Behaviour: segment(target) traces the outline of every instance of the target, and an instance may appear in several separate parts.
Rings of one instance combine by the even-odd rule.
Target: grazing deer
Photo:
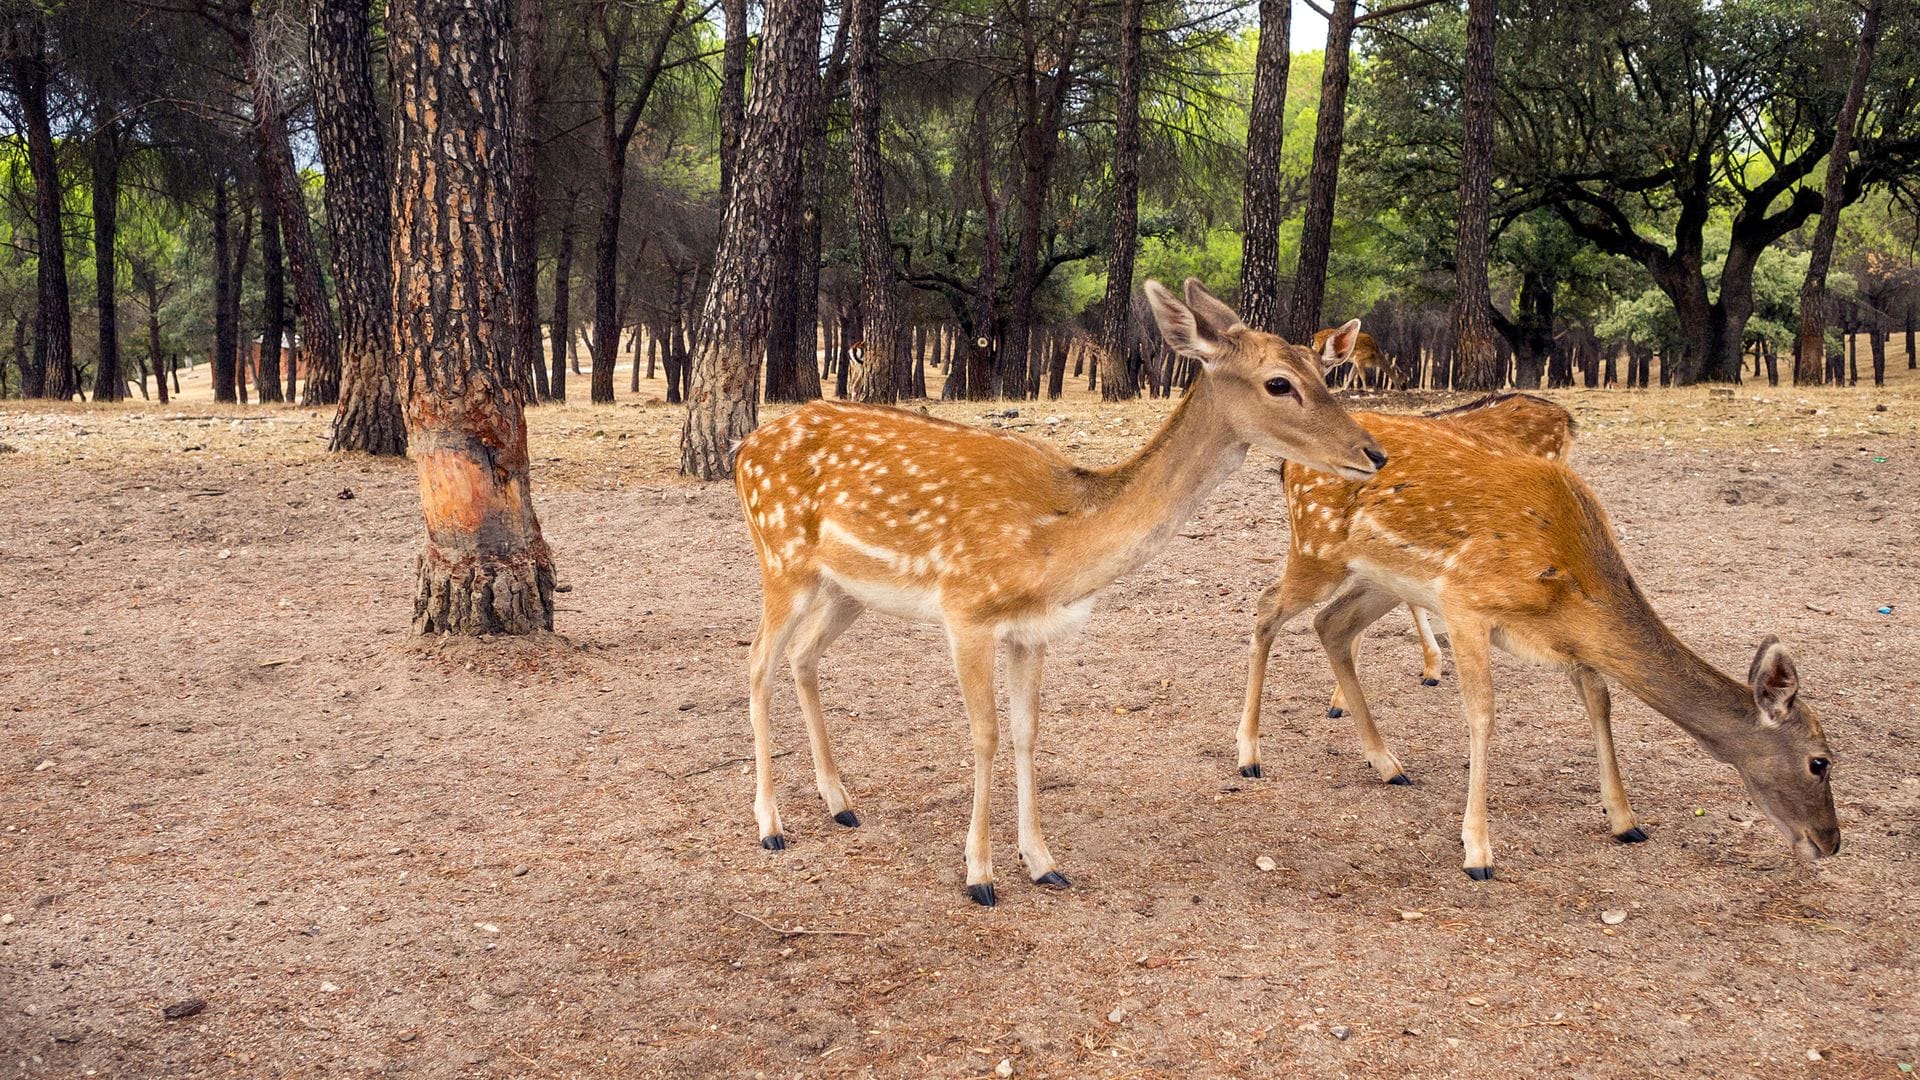
[[[1240,765],[1256,775],[1260,689],[1274,633],[1293,616],[1332,595],[1314,623],[1370,763],[1388,782],[1405,783],[1403,768],[1379,737],[1353,667],[1352,640],[1369,625],[1403,601],[1437,612],[1449,629],[1470,737],[1468,796],[1462,830],[1465,871],[1479,881],[1493,876],[1487,821],[1488,758],[1494,719],[1489,647],[1566,670],[1588,713],[1596,740],[1602,793],[1612,833],[1620,842],[1644,841],[1622,786],[1611,737],[1609,677],[1693,735],[1711,757],[1734,766],[1755,801],[1802,856],[1831,855],[1841,843],[1830,787],[1831,754],[1814,708],[1800,699],[1795,663],[1776,638],[1762,640],[1744,682],[1724,674],[1682,644],[1652,609],[1625,564],[1604,510],[1586,485],[1560,462],[1514,453],[1507,445],[1428,418],[1356,413],[1388,454],[1389,464],[1363,485],[1333,476],[1300,477],[1301,497],[1292,501],[1292,547],[1284,575],[1260,598],[1246,710],[1239,733]]]
[[[1035,883],[1065,887],[1036,818],[1033,756],[1045,646],[1084,623],[1100,590],[1154,556],[1253,446],[1352,479],[1365,480],[1387,461],[1376,444],[1327,392],[1323,374],[1351,354],[1360,323],[1350,322],[1329,338],[1319,355],[1243,325],[1232,310],[1189,278],[1184,305],[1153,281],[1144,290],[1167,344],[1203,365],[1190,390],[1153,438],[1132,459],[1105,469],[1082,468],[1045,443],[884,407],[814,402],[767,424],[741,442],[734,476],[763,574],[763,616],[750,652],[750,715],[755,739],[755,813],[762,846],[776,851],[786,846],[771,779],[770,668],[785,651],[795,678],[821,794],[834,822],[859,825],[829,747],[818,691],[817,657],[867,608],[945,626],[974,741],[974,795],[965,853],[968,894],[983,906],[996,902],[988,834],[988,785],[998,737],[993,681],[996,647],[1007,644],[1020,852]]]
[[[1503,440],[1518,451],[1551,460],[1565,460],[1577,425],[1570,411],[1547,399],[1524,393],[1505,393],[1486,396],[1461,406],[1425,414],[1428,418],[1447,423],[1470,436]],[[1438,687],[1443,658],[1426,610],[1410,603],[1407,608],[1420,640],[1423,657],[1421,684]],[[1284,475],[1290,506],[1304,499],[1300,513],[1314,514],[1319,509],[1314,497],[1314,474],[1304,470],[1295,470]],[[1329,703],[1328,716],[1336,719],[1344,714],[1344,704],[1337,686]],[[1357,665],[1360,638],[1354,641],[1354,658]]]
[[[1341,385],[1343,391],[1351,389],[1357,378],[1365,385],[1383,386],[1393,389],[1405,389],[1407,381],[1394,364],[1377,349],[1374,339],[1369,334],[1361,333],[1352,355],[1351,362]],[[1312,347],[1316,350],[1322,349],[1325,340],[1335,330],[1323,330],[1315,334]]]

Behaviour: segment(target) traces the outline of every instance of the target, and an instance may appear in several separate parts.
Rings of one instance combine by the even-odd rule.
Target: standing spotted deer
[[[1368,334],[1360,333],[1353,351],[1349,367],[1341,384],[1341,390],[1350,390],[1357,379],[1365,386],[1370,378],[1375,385],[1393,389],[1405,389],[1407,381],[1390,359],[1379,351],[1373,338]],[[1329,329],[1317,332],[1313,339],[1313,349],[1321,349],[1327,337],[1337,331]]]
[[[815,402],[757,429],[739,447],[735,479],[763,573],[763,616],[749,655],[750,705],[756,764],[755,814],[762,846],[776,851],[786,846],[771,777],[770,672],[783,651],[794,673],[821,796],[836,823],[859,825],[830,749],[817,690],[819,654],[869,607],[903,618],[945,626],[972,733],[975,789],[965,851],[967,893],[983,906],[996,902],[988,832],[989,781],[999,733],[993,686],[996,648],[1007,645],[1020,852],[1035,883],[1064,887],[1036,817],[1033,758],[1044,650],[1086,620],[1100,591],[1159,552],[1212,490],[1241,464],[1250,446],[1357,481],[1373,475],[1387,460],[1375,442],[1327,393],[1323,373],[1349,356],[1360,323],[1349,322],[1317,354],[1244,326],[1233,311],[1190,278],[1184,305],[1154,281],[1144,289],[1167,345],[1203,365],[1190,391],[1152,439],[1131,459],[1106,469],[1081,468],[1044,443],[882,407]]]
[[[1744,681],[1725,675],[1681,643],[1656,614],[1630,574],[1600,502],[1563,463],[1515,452],[1508,446],[1435,419],[1356,413],[1388,454],[1389,464],[1362,485],[1337,477],[1302,477],[1300,498],[1315,510],[1294,516],[1291,551],[1284,574],[1259,600],[1247,701],[1238,738],[1242,771],[1258,768],[1259,693],[1274,635],[1292,616],[1332,596],[1314,623],[1369,762],[1386,781],[1405,783],[1402,765],[1380,739],[1354,670],[1352,644],[1358,634],[1401,602],[1438,612],[1449,629],[1470,737],[1468,796],[1462,830],[1465,871],[1479,881],[1493,876],[1487,824],[1487,780],[1494,719],[1490,647],[1566,671],[1589,715],[1596,739],[1603,799],[1613,835],[1624,843],[1643,840],[1622,785],[1611,739],[1609,677],[1693,735],[1711,757],[1735,767],[1751,796],[1803,857],[1829,856],[1841,844],[1830,784],[1831,753],[1814,708],[1800,699],[1797,670],[1785,647],[1770,636],[1761,642]]]
[[[1470,438],[1501,440],[1515,450],[1550,460],[1566,460],[1577,425],[1570,411],[1550,400],[1526,393],[1491,394],[1461,406],[1424,414],[1430,419],[1446,423]],[[1290,517],[1297,524],[1301,516],[1319,514],[1321,504],[1315,493],[1334,494],[1333,489],[1320,487],[1317,474],[1306,469],[1287,470],[1284,477]],[[1438,686],[1443,658],[1426,609],[1411,604],[1406,605],[1422,647],[1423,663],[1420,681],[1428,687]],[[1344,714],[1344,704],[1337,686],[1329,703],[1328,716],[1336,719]],[[1357,665],[1359,638],[1354,641],[1354,658]],[[1257,694],[1246,707],[1257,710]],[[1247,775],[1258,776],[1259,768],[1256,763]]]

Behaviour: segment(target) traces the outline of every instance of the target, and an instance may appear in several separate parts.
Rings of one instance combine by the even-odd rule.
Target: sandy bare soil
[[[1026,885],[1013,846],[1011,769],[1003,752],[995,812],[1002,904],[981,910],[963,898],[961,844],[971,787],[966,725],[939,634],[870,615],[825,658],[828,721],[864,826],[833,827],[816,797],[789,682],[776,689],[779,783],[791,849],[768,854],[753,837],[743,661],[758,608],[757,574],[731,490],[670,477],[680,414],[662,407],[548,408],[535,413],[536,498],[560,564],[559,633],[534,641],[420,641],[407,634],[419,506],[410,465],[325,456],[325,418],[294,409],[0,408],[0,462],[0,1076],[710,1075],[1053,1076],[1352,1074],[1891,1076],[1920,1056],[1915,934],[1920,918],[1920,675],[1920,391],[1565,393],[1585,426],[1574,460],[1606,500],[1655,606],[1708,658],[1741,672],[1764,632],[1786,639],[1831,730],[1845,850],[1817,866],[1798,863],[1736,782],[1665,719],[1622,697],[1615,721],[1628,786],[1652,843],[1622,847],[1607,838],[1586,724],[1563,678],[1500,659],[1492,813],[1498,878],[1475,884],[1458,869],[1466,739],[1452,676],[1427,689],[1403,615],[1377,627],[1362,662],[1384,728],[1416,784],[1379,784],[1345,723],[1323,716],[1331,681],[1304,618],[1280,639],[1268,692],[1264,781],[1235,775],[1233,740],[1252,605],[1286,548],[1275,463],[1255,456],[1159,560],[1109,592],[1084,637],[1051,656],[1042,732],[1042,813],[1071,891]],[[1025,404],[1007,419],[1090,460],[1109,460],[1144,438],[1165,407]],[[982,423],[985,406],[939,406],[940,414]]]

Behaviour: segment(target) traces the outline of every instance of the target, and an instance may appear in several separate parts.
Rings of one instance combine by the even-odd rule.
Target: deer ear
[[[1749,683],[1764,726],[1776,726],[1788,715],[1799,685],[1796,665],[1785,646],[1770,634],[1758,647],[1750,669]]]
[[[1210,328],[1216,337],[1224,338],[1233,330],[1244,325],[1240,317],[1234,310],[1205,288],[1197,278],[1188,277],[1183,286],[1187,304],[1202,324]]]
[[[1361,324],[1359,319],[1353,319],[1338,328],[1315,335],[1319,345],[1323,370],[1330,371],[1336,366],[1351,359],[1357,346]]]
[[[1143,290],[1155,320],[1168,347],[1177,353],[1209,363],[1218,358],[1224,349],[1224,341],[1196,316],[1195,312],[1156,281],[1149,279],[1144,283]]]

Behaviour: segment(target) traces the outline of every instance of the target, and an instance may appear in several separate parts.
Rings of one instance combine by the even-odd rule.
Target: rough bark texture
[[[1489,315],[1488,238],[1492,180],[1495,19],[1495,0],[1469,0],[1466,54],[1466,75],[1462,102],[1463,126],[1455,258],[1456,279],[1451,328],[1456,348],[1453,387],[1465,390],[1492,390],[1504,384],[1504,371]]]
[[[263,402],[283,400],[279,379],[280,349],[287,320],[284,281],[285,275],[280,223],[271,199],[261,198],[260,203],[261,275],[262,291],[259,346],[255,356],[259,374],[260,397]]]
[[[1862,107],[1879,29],[1882,0],[1867,0],[1850,85],[1835,124],[1832,148],[1829,152],[1821,206],[1800,301],[1800,324],[1796,341],[1794,383],[1819,383],[1823,368],[1826,306],[1826,280],[1830,265],[1842,206],[1845,201],[1846,175],[1858,117]]]
[[[1299,255],[1284,337],[1297,342],[1309,341],[1319,327],[1324,299],[1340,161],[1344,143],[1344,111],[1350,72],[1350,46],[1355,16],[1356,0],[1334,0],[1329,23],[1320,100]]]
[[[539,139],[537,122],[542,104],[541,70],[544,26],[543,0],[516,0],[513,33],[514,152],[513,207],[511,224],[514,343],[517,367],[531,382],[529,401],[552,398],[541,349],[538,295],[538,252],[539,190],[535,172]]]
[[[308,371],[304,405],[333,405],[339,400],[341,380],[339,343],[299,181],[292,158],[279,90],[263,49],[257,49],[251,20],[232,31],[247,76],[254,112],[253,132],[264,178],[281,223],[283,243],[297,297],[302,330],[302,346]]]
[[[1103,400],[1112,401],[1136,398],[1139,392],[1131,371],[1131,312],[1138,210],[1139,106],[1143,0],[1121,0],[1121,41],[1114,155],[1114,209],[1108,260],[1108,277],[1104,303],[1105,317],[1101,345]],[[1285,29],[1286,0],[1265,0],[1262,5],[1263,21],[1272,5],[1281,8],[1280,64],[1284,86],[1286,60]],[[1248,195],[1251,214],[1253,192],[1253,137],[1250,133]],[[1259,55],[1263,64],[1268,60],[1267,28],[1264,23]],[[1278,140],[1273,147],[1274,179],[1277,185]],[[1261,72],[1256,74],[1256,109],[1259,101]],[[1059,386],[1049,387],[1056,398]]]
[[[898,315],[896,273],[891,247],[890,223],[886,212],[883,164],[879,137],[880,103],[876,65],[882,0],[849,0],[849,18],[852,24],[849,60],[852,132],[852,182],[858,229],[861,270],[861,303],[867,347],[856,396],[864,402],[892,403],[900,399],[900,324]]]
[[[736,444],[757,425],[758,375],[768,320],[766,304],[785,178],[795,175],[805,134],[790,119],[816,89],[817,52],[822,20],[821,0],[769,0],[759,60],[753,73],[753,92],[743,129],[732,196],[725,211],[712,279],[704,302],[693,362],[688,414],[682,433],[682,473],[710,481],[731,477]]]
[[[215,181],[213,191],[212,224],[214,268],[214,301],[215,337],[211,375],[215,402],[234,402],[234,371],[236,363],[237,328],[234,321],[232,298],[238,286],[231,277],[229,185],[223,177]]]
[[[120,124],[110,116],[99,121],[90,143],[89,150],[92,179],[93,230],[98,338],[98,360],[95,367],[93,396],[95,401],[118,401],[125,395],[117,320],[116,257],[117,210],[121,153],[119,138]]]
[[[339,405],[329,450],[404,455],[407,443],[399,398],[399,366],[392,347],[391,211],[388,161],[374,91],[368,5],[362,0],[314,0],[310,29],[317,136],[328,179],[324,188],[334,282],[340,301]],[[307,402],[324,403],[325,388],[316,391],[315,374],[326,375],[324,366],[317,372],[310,369]],[[304,218],[294,230],[304,233]]]
[[[1248,326],[1276,334],[1283,330],[1278,261],[1279,231],[1283,209],[1280,185],[1285,102],[1290,61],[1289,36],[1292,0],[1260,0],[1260,34],[1248,122],[1239,313]],[[1121,94],[1126,94],[1124,69]],[[1133,30],[1136,53],[1138,29]]]
[[[33,180],[36,235],[37,297],[32,358],[34,372],[31,381],[46,398],[69,400],[78,388],[74,365],[69,291],[59,173],[48,105],[48,91],[51,73],[45,50],[45,27],[37,5],[10,6],[5,27],[5,48],[9,79],[24,122],[29,170]]]
[[[552,628],[553,562],[533,507],[529,482],[522,374],[515,367],[510,285],[511,141],[496,135],[512,130],[508,45],[512,0],[399,0],[388,9],[397,155],[393,193],[394,346],[407,378],[406,417],[421,484],[428,543],[419,561],[414,627],[418,633],[523,633]]]
[[[1020,87],[1022,101],[1020,218],[1017,239],[1012,301],[1001,338],[996,376],[1001,394],[1010,390],[1017,396],[1025,396],[1030,357],[1035,294],[1044,276],[1040,263],[1040,251],[1053,170],[1058,153],[1062,109],[1076,77],[1073,66],[1084,15],[1083,6],[1077,2],[1064,14],[1065,30],[1057,52],[1039,40],[1036,23],[1025,0],[1021,0],[1021,26],[1026,62]]]
[[[719,101],[721,128],[720,161],[720,198],[723,206],[730,195],[742,123],[744,118],[747,63],[747,0],[721,0],[725,22],[725,33]]]
[[[554,401],[565,402],[567,394],[567,358],[572,329],[570,299],[576,231],[571,206],[559,236],[554,275],[554,287],[549,336],[551,375],[550,389]]]

